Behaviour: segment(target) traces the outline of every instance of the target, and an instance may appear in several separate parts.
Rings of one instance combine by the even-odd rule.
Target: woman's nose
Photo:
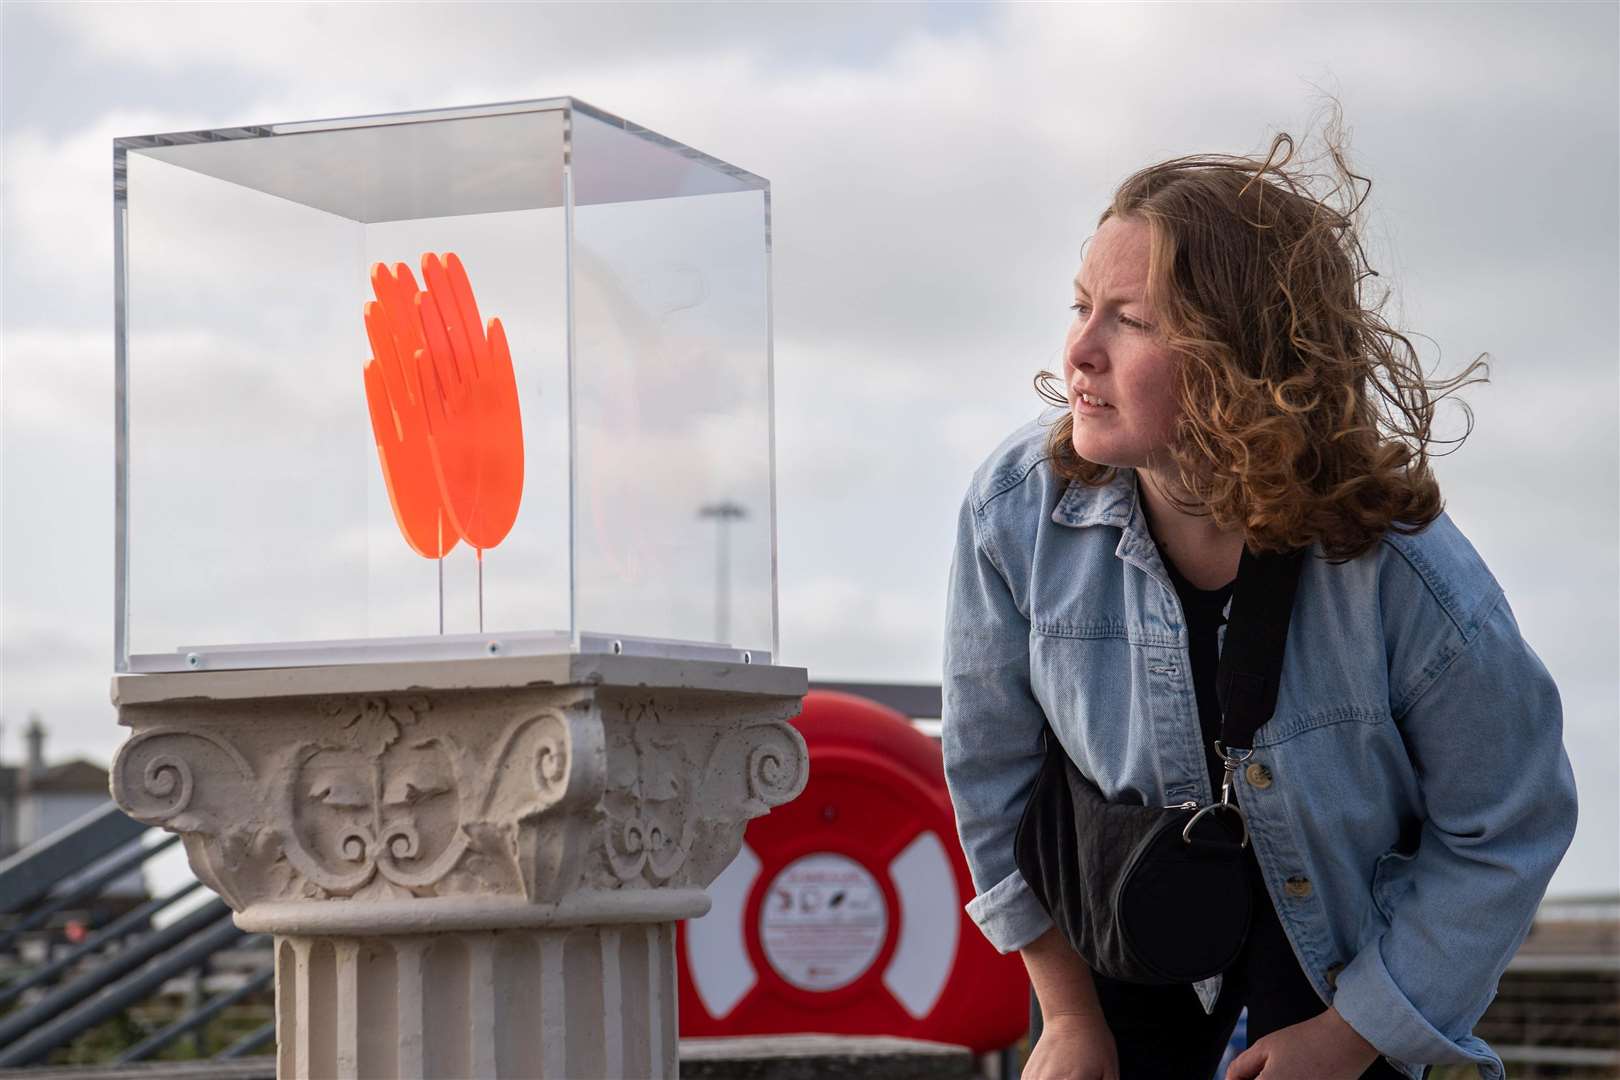
[[[1103,347],[1094,322],[1082,322],[1077,319],[1068,336],[1066,351],[1066,360],[1071,367],[1078,369],[1083,365],[1095,369],[1105,368],[1108,361],[1106,351]]]

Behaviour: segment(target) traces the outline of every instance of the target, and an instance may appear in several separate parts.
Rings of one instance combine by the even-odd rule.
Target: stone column
[[[113,681],[120,722],[133,729],[112,766],[113,797],[131,816],[182,835],[194,872],[232,906],[239,927],[275,935],[279,1077],[675,1077],[677,1070],[674,923],[707,911],[705,888],[737,854],[746,822],[797,796],[808,778],[806,745],[790,724],[807,686],[803,668],[588,655],[123,676]]]

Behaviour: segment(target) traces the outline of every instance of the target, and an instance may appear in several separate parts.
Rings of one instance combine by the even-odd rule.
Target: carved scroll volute
[[[680,875],[682,883],[707,887],[739,852],[747,821],[799,796],[809,779],[809,754],[800,732],[783,720],[749,725],[720,739],[711,755],[696,794],[700,806],[698,834],[691,845],[692,855]]]
[[[763,815],[770,810],[795,798],[803,791],[809,776],[809,759],[807,747],[800,733],[790,723],[772,722],[747,727],[741,735],[747,744],[746,773],[747,797],[742,805],[749,818]]]
[[[488,792],[476,831],[482,835],[505,834],[525,895],[532,902],[552,902],[580,887],[586,857],[601,817],[600,805],[606,779],[606,752],[600,712],[592,705],[565,710],[549,709],[518,719],[507,728],[488,764],[484,791]]]
[[[285,870],[277,865],[278,846],[275,831],[265,819],[263,794],[251,763],[228,741],[212,733],[161,727],[140,732],[125,742],[116,755],[110,775],[110,790],[119,807],[136,820],[182,835],[194,873],[237,911],[285,884]]]

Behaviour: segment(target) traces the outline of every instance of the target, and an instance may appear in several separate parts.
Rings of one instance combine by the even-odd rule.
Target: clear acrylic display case
[[[777,642],[771,357],[769,184],[761,178],[567,97],[499,105],[116,139],[114,145],[117,407],[116,665],[120,671],[167,671],[601,651],[770,662]],[[364,320],[375,264],[404,265],[439,304],[414,308],[420,329],[440,310],[439,354],[402,347],[386,369]],[[456,253],[480,315],[457,320],[451,290],[431,287],[422,257]],[[410,545],[403,502],[435,499],[438,543],[425,554]],[[502,484],[518,509],[496,543],[455,500],[491,507]],[[489,370],[499,318],[511,357],[505,397]],[[496,429],[512,433],[497,464],[489,443]],[[384,471],[389,426],[403,454]],[[394,373],[377,383],[378,413],[366,365]],[[521,488],[511,488],[511,452],[520,453]]]

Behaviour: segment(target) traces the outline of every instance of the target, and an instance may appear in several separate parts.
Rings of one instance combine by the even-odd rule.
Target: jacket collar
[[[1119,527],[1123,531],[1115,551],[1116,556],[1137,566],[1168,583],[1169,579],[1141,506],[1138,473],[1134,468],[1117,467],[1112,478],[1101,486],[1091,486],[1072,479],[1051,515],[1053,522],[1070,527],[1106,525]]]
[[[1072,479],[1051,515],[1053,522],[1072,527],[1081,527],[1101,524],[1125,528],[1138,511],[1137,502],[1139,495],[1136,469],[1127,467],[1118,467],[1109,481],[1099,486],[1091,486]]]

